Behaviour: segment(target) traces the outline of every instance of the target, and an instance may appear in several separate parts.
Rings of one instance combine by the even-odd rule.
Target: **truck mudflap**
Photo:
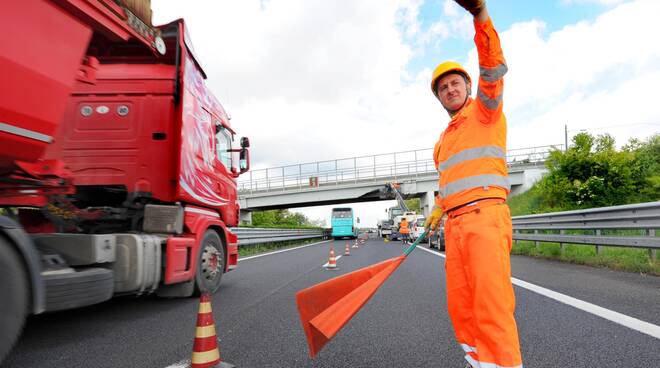
[[[226,268],[225,272],[227,272],[236,269],[238,265],[238,236],[231,232],[229,228],[226,228],[227,250],[227,257]]]
[[[194,276],[194,271],[192,265],[195,246],[195,238],[191,236],[189,237],[179,237],[171,236],[167,238],[166,249],[164,281],[164,284],[168,285],[191,280]]]

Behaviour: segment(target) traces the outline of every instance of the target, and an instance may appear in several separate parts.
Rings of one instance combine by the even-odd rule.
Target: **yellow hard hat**
[[[434,71],[432,76],[431,87],[433,94],[436,95],[435,86],[438,79],[444,75],[450,72],[457,72],[465,76],[469,88],[471,88],[471,79],[469,75],[465,69],[457,62],[453,61],[445,61],[437,66]]]

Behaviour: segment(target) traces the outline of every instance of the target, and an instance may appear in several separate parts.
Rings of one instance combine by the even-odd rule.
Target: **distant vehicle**
[[[390,236],[390,240],[397,240],[400,236],[399,230],[400,224],[403,218],[406,218],[409,224],[412,224],[416,218],[422,216],[417,214],[413,211],[402,211],[401,214],[393,218],[392,232]]]
[[[353,239],[357,238],[357,229],[354,220],[355,220],[353,210],[352,208],[332,208],[331,222],[332,230],[331,236],[335,239],[347,237]]]
[[[385,238],[389,236],[392,232],[392,225],[393,221],[389,220],[380,220],[378,223],[378,236],[382,238]]]
[[[444,218],[439,227],[433,232],[431,232],[427,238],[428,247],[432,249],[435,248],[441,251],[445,251],[445,245],[444,222]]]
[[[425,217],[418,215],[415,220],[411,222],[411,235],[412,239],[416,240],[418,238],[424,233],[424,223],[426,219]],[[427,241],[428,237],[426,237],[419,242],[423,242]]]

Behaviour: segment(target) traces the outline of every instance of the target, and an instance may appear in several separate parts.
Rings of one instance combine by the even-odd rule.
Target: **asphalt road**
[[[322,281],[400,254],[402,248],[399,242],[385,243],[375,238],[338,261],[339,271],[326,271],[320,266],[326,262],[330,242],[241,261],[237,270],[224,275],[221,289],[212,300],[222,359],[240,367],[464,367],[462,350],[454,342],[452,328],[446,310],[444,260],[438,253],[421,249],[415,250],[344,329],[312,360],[308,357],[306,341],[296,310],[294,295],[298,291]],[[185,367],[191,354],[198,303],[197,299],[160,299],[153,297],[125,297],[87,308],[31,317],[28,321],[23,336],[2,367],[145,367],[164,368]],[[525,367],[615,367],[638,368],[660,367],[660,339],[648,335],[516,285],[517,307],[516,311]],[[522,257],[512,257],[513,277],[655,325],[660,325],[660,278]],[[333,243],[338,255],[343,253],[345,241]]]

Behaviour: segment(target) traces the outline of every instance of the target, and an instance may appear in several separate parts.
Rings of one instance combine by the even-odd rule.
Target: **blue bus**
[[[332,213],[331,220],[332,232],[331,236],[336,239],[338,238],[347,237],[353,239],[357,238],[357,229],[354,222],[354,214],[352,208],[333,208]]]

